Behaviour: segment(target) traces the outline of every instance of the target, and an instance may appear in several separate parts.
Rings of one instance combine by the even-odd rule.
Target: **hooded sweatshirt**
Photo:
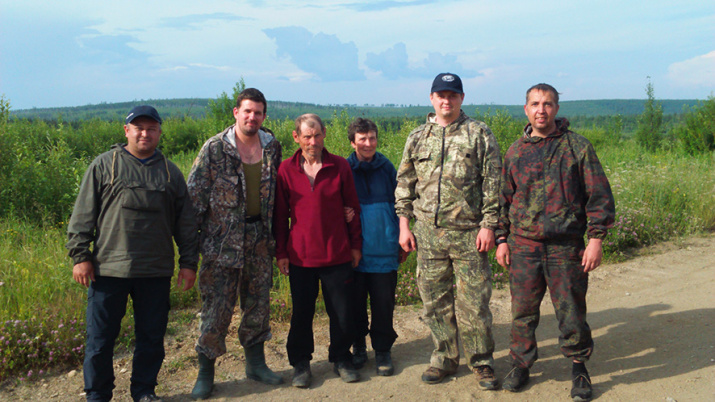
[[[174,240],[179,248],[179,267],[196,270],[198,262],[198,243],[196,222],[184,178],[178,167],[171,162],[158,150],[154,157],[143,163],[125,150],[123,144],[116,144],[107,152],[100,155],[90,164],[85,173],[68,227],[68,241],[66,245],[74,264],[86,261],[94,263],[95,275],[120,278],[171,277],[174,271]]]

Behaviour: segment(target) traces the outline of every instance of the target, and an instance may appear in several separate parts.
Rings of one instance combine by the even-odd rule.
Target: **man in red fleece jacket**
[[[296,118],[293,138],[300,147],[293,156],[282,162],[278,171],[275,206],[275,229],[277,265],[282,273],[289,276],[293,309],[287,344],[289,362],[294,368],[293,387],[309,388],[311,380],[310,362],[314,348],[312,325],[316,301],[321,283],[326,308],[330,321],[329,361],[334,363],[334,371],[346,382],[359,382],[360,376],[353,366],[350,350],[355,334],[353,307],[354,293],[353,270],[360,260],[362,245],[358,198],[350,166],[344,158],[331,154],[324,149],[325,127],[320,117],[314,114],[306,114]],[[349,223],[345,223],[345,207],[351,207],[357,216]]]

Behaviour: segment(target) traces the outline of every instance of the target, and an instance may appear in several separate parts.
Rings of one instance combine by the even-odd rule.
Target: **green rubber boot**
[[[196,382],[191,394],[193,399],[203,400],[209,397],[213,389],[214,379],[214,369],[215,359],[210,359],[202,353],[198,353],[199,370]]]
[[[272,371],[268,368],[265,362],[264,347],[264,343],[263,342],[245,348],[246,364],[246,374],[248,378],[271,385],[278,385],[283,383],[283,378]]]

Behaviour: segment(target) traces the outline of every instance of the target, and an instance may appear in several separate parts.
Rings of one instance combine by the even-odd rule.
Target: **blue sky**
[[[630,2],[621,0],[577,1],[388,0],[299,2],[295,1],[72,1],[0,0],[0,90],[15,108],[70,106],[159,98],[214,97],[224,91],[229,92],[242,76],[248,86],[260,88],[270,100],[294,101],[324,104],[428,104],[429,87],[436,74],[447,71],[459,74],[464,82],[467,103],[522,104],[525,90],[534,83],[547,82],[558,88],[562,100],[644,98],[649,76],[659,99],[705,99],[715,92],[715,2],[711,0]]]

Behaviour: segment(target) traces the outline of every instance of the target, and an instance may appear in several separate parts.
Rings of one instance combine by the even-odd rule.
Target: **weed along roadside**
[[[3,99],[0,115],[0,144],[6,156],[0,159],[0,260],[0,378],[6,385],[35,380],[59,369],[80,367],[83,358],[85,289],[72,282],[71,260],[65,255],[66,226],[82,175],[91,159],[124,138],[119,121],[109,122],[96,119],[71,122],[9,119],[9,102]],[[641,145],[636,138],[637,116],[606,116],[598,119],[574,118],[574,131],[587,137],[594,145],[611,183],[616,201],[616,224],[604,243],[606,260],[623,260],[632,249],[672,239],[710,231],[715,227],[715,161],[712,140],[700,134],[709,128],[696,125],[714,122],[715,98],[710,98],[681,117],[664,119],[667,124],[656,135],[662,136],[657,147]],[[187,175],[201,143],[216,133],[216,118],[230,113],[218,110],[201,117],[172,117],[165,122],[160,146]],[[373,118],[380,127],[380,151],[397,166],[400,162],[406,137],[425,119],[389,116]],[[485,122],[495,134],[503,153],[519,135],[525,121],[502,110],[464,111]],[[199,298],[196,288],[187,293],[172,287],[169,333],[181,326],[192,325]],[[326,149],[346,158],[352,150],[346,136],[352,117],[344,111],[335,111],[327,123]],[[274,286],[271,292],[271,315],[275,322],[286,322],[290,317],[290,290],[287,278],[278,274],[274,265]],[[399,305],[417,304],[420,299],[415,283],[415,253],[399,269],[396,299]],[[265,120],[282,145],[284,158],[297,148],[292,138],[293,120]],[[131,347],[133,340],[133,313],[130,305],[117,342],[119,350]],[[496,264],[492,251],[490,258],[494,287],[508,287],[507,273]],[[227,107],[221,102],[215,102],[208,107]]]

